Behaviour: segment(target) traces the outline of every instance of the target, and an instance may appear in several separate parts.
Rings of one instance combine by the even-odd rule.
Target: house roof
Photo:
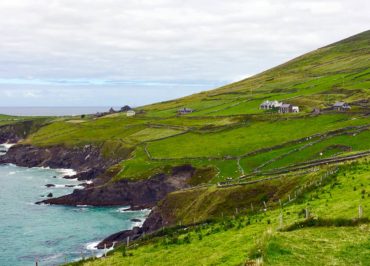
[[[292,105],[290,104],[282,104],[281,107],[284,108],[288,108]]]
[[[343,102],[334,102],[336,103],[332,106],[337,107],[342,107],[347,105],[347,103]]]

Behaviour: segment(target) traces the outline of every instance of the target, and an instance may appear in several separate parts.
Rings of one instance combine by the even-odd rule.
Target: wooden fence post
[[[283,228],[283,214],[281,211],[279,219],[279,227],[280,229]]]
[[[363,209],[361,205],[359,205],[358,209],[358,213],[359,219],[361,219],[363,214]]]

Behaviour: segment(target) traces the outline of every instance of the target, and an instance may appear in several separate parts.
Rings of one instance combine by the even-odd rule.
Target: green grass
[[[0,126],[8,125],[20,122],[27,120],[32,120],[32,118],[22,117],[13,116],[5,115],[0,114]]]
[[[218,188],[192,190],[172,193],[164,202],[165,206],[163,215],[173,212],[177,218],[181,217],[182,224],[188,225],[187,230],[179,229],[167,230],[155,236],[147,237],[123,253],[122,248],[118,248],[106,258],[77,263],[77,265],[240,265],[260,259],[267,265],[365,265],[369,260],[370,228],[368,223],[357,225],[351,222],[346,226],[336,227],[337,221],[346,220],[351,221],[358,216],[358,207],[360,203],[363,208],[363,217],[369,218],[370,202],[370,187],[368,176],[370,164],[367,158],[355,163],[347,163],[340,166],[338,172],[330,175],[323,181],[322,185],[315,185],[309,188],[295,200],[281,208],[271,197],[268,201],[268,208],[266,212],[260,210],[263,204],[255,202],[255,212],[251,214],[249,201],[244,202],[234,197],[224,197],[229,193],[227,188]],[[283,214],[283,228],[298,222],[305,221],[302,210],[308,208],[311,216],[333,221],[324,225],[299,228],[292,231],[280,230],[280,215]],[[337,168],[324,166],[318,171],[309,173],[299,172],[287,177],[284,182],[291,180],[293,187],[319,180],[323,174]],[[247,188],[240,186],[228,189],[240,190],[235,195],[239,197],[248,193]],[[219,214],[213,222],[209,222],[210,214],[209,210],[215,208]],[[281,189],[281,199],[286,202],[287,193],[291,193],[292,187],[290,191]],[[194,227],[189,225],[195,222],[201,222],[202,220],[207,222]],[[235,207],[239,207],[239,212],[237,216],[233,217]],[[273,185],[274,181],[269,181],[264,186]],[[193,209],[198,209],[199,213],[189,213]],[[189,208],[183,201],[189,202]],[[253,185],[249,190],[254,191]],[[239,204],[244,205],[245,211]],[[172,223],[180,222],[175,219]],[[172,202],[170,206],[167,202]]]
[[[369,236],[370,232],[368,225],[363,227],[335,228],[310,228],[300,230],[292,232],[278,233],[268,242],[266,256],[264,260],[266,265],[310,265],[314,264],[321,265],[367,265],[370,260],[370,240]]]
[[[154,158],[177,158],[200,157],[220,157],[229,155],[234,156],[239,156],[252,151],[281,144],[293,140],[325,132],[350,126],[365,124],[369,122],[369,118],[360,118],[353,120],[351,115],[337,114],[332,114],[313,117],[306,117],[298,119],[292,119],[273,121],[252,121],[249,125],[234,129],[218,132],[205,134],[193,133],[192,132],[179,136],[156,142],[151,142],[148,147],[149,151]],[[304,128],[304,130],[297,130],[297,128]]]
[[[366,131],[359,133],[346,134],[341,136],[333,137],[308,147],[304,150],[295,152],[287,156],[268,165],[261,170],[269,169],[273,169],[295,164],[311,160],[316,160],[320,158],[326,158],[340,155],[344,154],[349,151],[354,152],[364,151],[370,149],[370,133],[367,129]]]

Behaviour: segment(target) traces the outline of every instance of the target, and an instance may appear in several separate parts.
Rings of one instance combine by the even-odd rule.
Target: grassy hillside
[[[370,196],[369,191],[370,187],[368,175],[370,168],[369,157],[356,162],[343,164],[336,166],[326,166],[307,172],[296,172],[273,180],[251,185],[237,185],[223,188],[217,187],[193,189],[172,193],[165,199],[163,209],[167,212],[171,211],[174,222],[183,226],[166,230],[133,243],[127,248],[121,247],[103,259],[77,263],[73,265],[245,265],[256,265],[257,261],[262,262],[266,265],[311,265],[315,263],[322,265],[366,265],[370,259],[370,232],[369,224]],[[362,215],[359,219],[359,205],[362,209]],[[224,214],[215,216],[213,211]]]
[[[12,124],[24,121],[27,119],[24,117],[20,117],[5,115],[0,114],[0,126]]]
[[[363,33],[319,49],[250,78],[213,90],[170,101],[158,103],[138,108],[142,112],[134,118],[127,118],[121,115],[93,120],[89,119],[78,124],[65,121],[59,125],[63,129],[71,127],[59,136],[49,138],[52,128],[45,128],[30,137],[27,141],[36,145],[52,145],[60,142],[66,145],[81,145],[87,139],[81,136],[88,129],[100,132],[96,125],[102,124],[106,127],[104,139],[93,134],[89,140],[101,145],[112,139],[132,148],[130,158],[122,161],[110,169],[114,176],[113,180],[146,178],[156,173],[165,172],[172,166],[188,163],[198,168],[197,173],[190,183],[196,187],[171,193],[158,206],[157,210],[171,226],[114,251],[106,258],[79,262],[74,265],[314,265],[367,265],[370,260],[370,236],[369,220],[370,198],[369,187],[370,115],[370,30]],[[259,109],[260,103],[266,99],[299,105],[301,112],[297,114],[280,114]],[[340,112],[332,110],[331,105],[336,101],[347,101],[352,107],[350,111]],[[178,116],[177,110],[184,107],[195,109],[194,113]],[[321,108],[320,114],[312,112],[313,108]]]
[[[328,158],[369,150],[369,124],[370,66],[370,30],[347,39],[319,49],[250,78],[213,90],[170,101],[158,103],[138,108],[139,114],[134,117],[128,117],[123,113],[112,114],[99,118],[91,116],[80,118],[63,118],[42,128],[30,136],[23,143],[41,146],[64,145],[68,147],[83,146],[89,143],[101,147],[105,156],[123,157],[121,162],[110,169],[114,176],[114,180],[147,178],[155,173],[164,172],[172,166],[189,163],[199,168],[213,169],[214,176],[205,178],[203,182],[217,183],[229,177],[236,178],[248,174],[282,168],[319,158]],[[259,106],[264,99],[283,101],[300,106],[301,113],[295,114],[280,114],[276,112],[260,110]],[[348,102],[352,107],[350,111],[343,113],[331,110],[332,103],[339,100]],[[195,109],[194,113],[178,116],[177,110],[183,107]],[[322,110],[320,114],[311,113],[314,107]]]

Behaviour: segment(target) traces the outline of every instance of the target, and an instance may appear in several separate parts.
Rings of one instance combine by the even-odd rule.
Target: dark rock
[[[129,221],[136,222],[142,222],[142,220],[135,218],[134,218]]]
[[[52,195],[54,194],[50,193],[46,196],[50,198],[54,196]]]
[[[94,167],[95,168],[91,168],[84,171],[82,171],[77,174],[73,176],[67,176],[63,178],[69,179],[73,179],[77,178],[80,181],[91,180],[100,175],[104,173],[105,169]]]
[[[65,187],[70,188],[72,188],[76,186],[74,185],[65,185]]]
[[[126,112],[132,109],[130,106],[127,105],[123,106],[120,110],[120,112]]]
[[[133,209],[137,209],[150,208],[156,205],[156,203],[164,198],[169,193],[179,189],[189,187],[187,181],[193,174],[195,170],[192,166],[183,166],[174,168],[172,175],[158,174],[146,180],[132,181],[124,180],[112,183],[111,182],[101,185],[94,186],[79,190],[74,190],[72,194],[66,195],[61,197],[43,201],[43,203],[62,205],[71,205],[112,206],[133,206]]]
[[[16,143],[20,140],[25,138],[31,131],[34,126],[34,121],[23,121],[21,122],[8,125],[0,126],[0,143]]]
[[[45,186],[49,188],[51,187],[55,187],[55,185],[53,184],[46,184]]]
[[[0,157],[0,164],[11,163],[21,166],[28,167],[39,167],[62,168],[73,169],[80,173],[75,176],[65,178],[77,178],[80,180],[90,180],[104,173],[106,169],[123,159],[124,158],[104,159],[100,152],[100,148],[88,145],[83,148],[74,148],[68,149],[61,146],[55,146],[47,148],[41,148],[28,145],[16,145],[11,147],[5,155]]]

